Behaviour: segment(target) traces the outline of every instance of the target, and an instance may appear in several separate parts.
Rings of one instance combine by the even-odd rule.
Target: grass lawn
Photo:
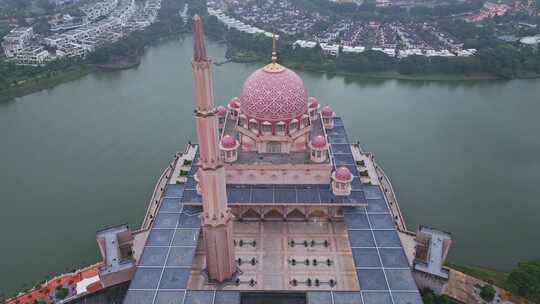
[[[447,263],[447,267],[448,266],[454,269],[462,272],[471,276],[485,281],[501,288],[507,289],[506,280],[509,274],[506,272],[489,269],[473,266],[466,266],[449,263]]]

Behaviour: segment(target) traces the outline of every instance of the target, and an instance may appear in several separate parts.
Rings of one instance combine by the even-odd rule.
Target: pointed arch
[[[310,211],[308,217],[311,218],[328,218],[328,214],[327,214],[326,210],[317,208]]]
[[[288,214],[287,212],[287,219],[290,220],[303,220],[306,218],[306,214],[297,208],[292,209]]]
[[[273,208],[265,212],[264,217],[264,219],[271,220],[283,220],[284,216],[283,215],[279,210]]]
[[[246,218],[252,219],[255,218],[255,219],[259,219],[261,218],[261,214],[252,208],[250,208],[248,209],[242,213],[241,218],[247,219]]]

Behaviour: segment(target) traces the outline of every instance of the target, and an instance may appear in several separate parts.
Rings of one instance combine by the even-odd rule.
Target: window
[[[285,133],[285,123],[281,122],[279,122],[276,126],[276,134],[279,135],[284,135]]]
[[[310,126],[309,125],[309,117],[306,115],[305,115],[302,120],[302,123],[304,127]]]
[[[249,125],[249,129],[254,132],[257,133],[258,133],[258,124],[256,120],[250,120]]]
[[[298,121],[299,120],[295,119],[293,120],[292,120],[289,126],[289,132],[292,133],[296,131],[298,127]]]
[[[266,122],[264,124],[263,122],[262,131],[263,129],[263,134],[271,134],[272,132],[272,125],[270,123]]]
[[[281,153],[281,143],[279,142],[268,142],[267,145],[267,153]]]

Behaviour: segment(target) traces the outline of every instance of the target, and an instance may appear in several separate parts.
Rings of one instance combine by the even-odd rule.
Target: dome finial
[[[272,36],[272,50],[271,63],[267,64],[263,69],[264,71],[272,73],[280,72],[284,70],[284,67],[277,62],[278,59],[277,54],[277,37],[278,37],[273,31]]]
[[[275,32],[273,32],[272,35],[272,55],[271,59],[273,64],[277,63],[277,45]]]

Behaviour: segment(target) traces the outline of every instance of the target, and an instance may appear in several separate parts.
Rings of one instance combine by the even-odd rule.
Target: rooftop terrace
[[[339,288],[320,288],[316,286],[304,286],[300,291],[306,294],[306,301],[310,304],[337,304],[350,303],[373,304],[420,304],[422,301],[414,280],[386,200],[379,186],[360,183],[356,177],[357,182],[353,184],[353,190],[362,193],[364,204],[344,208],[343,228],[349,244],[348,249],[342,254],[349,255],[354,262],[353,274],[357,278],[359,291],[337,291]],[[142,256],[124,302],[125,304],[172,303],[186,304],[201,303],[216,304],[220,303],[239,304],[247,292],[261,291],[261,287],[246,285],[241,291],[209,290],[189,290],[190,278],[194,263],[193,259],[195,254],[200,232],[200,221],[197,215],[202,209],[197,206],[190,206],[190,202],[193,197],[193,181],[189,180],[185,185],[168,185],[153,224]],[[351,172],[357,177],[358,173],[351,154],[350,145],[341,119],[336,117],[334,130],[327,130],[331,144],[331,151],[336,163],[341,163],[351,166]],[[239,189],[233,185],[228,186],[229,197],[236,197],[232,192],[245,190],[250,193],[249,197],[240,195],[248,204],[260,195],[270,197],[270,190],[275,201],[276,194],[283,190],[294,190],[298,199],[298,193],[307,185],[293,185],[286,189],[272,184],[262,188],[254,185],[249,185]],[[309,192],[317,192],[322,203],[321,191],[326,190],[314,186]],[[271,228],[273,222],[276,227],[285,225],[280,221],[264,223]],[[196,169],[192,169],[188,175],[192,178]],[[292,203],[292,196],[282,200]],[[339,241],[331,240],[332,246]],[[241,264],[240,269],[246,269]]]

